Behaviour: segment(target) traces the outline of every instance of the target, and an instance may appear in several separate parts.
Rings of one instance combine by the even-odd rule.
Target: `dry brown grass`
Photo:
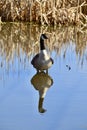
[[[79,24],[84,25],[87,21],[87,0],[1,0],[0,3],[0,14],[2,21],[22,21],[35,22],[43,25],[44,24],[50,25],[51,24],[55,24],[53,25],[60,24],[66,24],[64,25],[71,24],[76,24],[81,23]]]

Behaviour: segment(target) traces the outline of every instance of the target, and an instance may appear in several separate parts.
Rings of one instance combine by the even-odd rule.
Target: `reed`
[[[43,25],[44,24],[50,25],[51,24],[55,25],[60,24],[66,24],[64,25],[71,24],[79,24],[84,25],[87,21],[87,0],[54,0],[1,0],[0,3],[0,16],[2,21],[22,21],[33,22],[38,23]]]

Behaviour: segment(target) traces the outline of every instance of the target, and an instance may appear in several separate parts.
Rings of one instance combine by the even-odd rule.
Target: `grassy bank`
[[[0,3],[0,13],[1,21],[8,21],[12,22],[17,21],[22,21],[33,22],[38,23],[43,25],[44,24],[50,25],[51,24],[57,25],[58,24],[79,24],[84,25],[87,21],[87,0],[1,0]]]

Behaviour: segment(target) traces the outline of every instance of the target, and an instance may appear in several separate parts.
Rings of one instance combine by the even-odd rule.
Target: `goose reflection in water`
[[[52,85],[53,84],[53,80],[47,73],[43,72],[40,72],[36,74],[32,77],[31,82],[31,83],[34,87],[39,93],[39,98],[38,107],[38,111],[41,113],[43,113],[47,110],[43,108],[43,102],[46,94],[48,90]]]

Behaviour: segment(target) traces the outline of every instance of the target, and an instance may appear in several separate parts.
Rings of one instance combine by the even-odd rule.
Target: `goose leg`
[[[46,71],[46,74],[48,74],[48,68]]]
[[[39,73],[39,70],[37,68],[37,73]]]

